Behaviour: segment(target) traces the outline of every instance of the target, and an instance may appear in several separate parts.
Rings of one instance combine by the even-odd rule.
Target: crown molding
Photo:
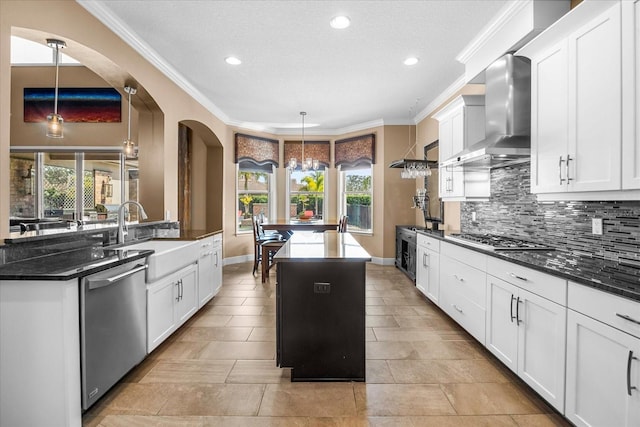
[[[517,0],[515,1],[507,2],[494,18],[490,21],[466,47],[456,56],[456,60],[464,64],[466,64],[470,58],[496,34],[502,30],[520,11],[531,4],[533,0]]]
[[[432,101],[422,110],[414,117],[414,123],[418,123],[423,120],[430,115],[440,108],[445,101],[451,97],[457,92],[463,88],[466,84],[465,75],[463,74],[457,79],[437,97]]]
[[[88,0],[77,0],[75,1],[101,22],[168,78],[219,119],[228,124],[230,119],[224,112],[198,90],[181,74],[170,65],[152,48],[138,37],[139,36],[114,15],[101,3]]]

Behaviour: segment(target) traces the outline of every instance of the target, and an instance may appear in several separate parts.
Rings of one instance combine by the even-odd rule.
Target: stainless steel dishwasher
[[[81,279],[80,294],[82,406],[84,410],[89,408],[130,370],[146,357],[146,294],[145,273],[146,265],[143,260],[124,264]]]

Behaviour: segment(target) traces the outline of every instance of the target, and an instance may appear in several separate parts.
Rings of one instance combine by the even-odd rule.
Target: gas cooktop
[[[445,238],[470,246],[476,247],[481,249],[498,251],[517,250],[554,250],[554,248],[546,245],[525,240],[524,239],[514,238],[502,235],[467,233],[460,233],[446,236]]]

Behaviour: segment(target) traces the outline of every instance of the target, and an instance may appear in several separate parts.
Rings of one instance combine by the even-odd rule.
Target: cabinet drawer
[[[417,235],[417,245],[422,246],[428,249],[436,252],[440,252],[440,240],[437,239],[418,232]]]
[[[197,244],[199,248],[200,252],[201,255],[208,252],[212,250],[214,245],[214,237],[216,236],[211,236],[206,238],[198,240]]]
[[[486,305],[486,273],[463,263],[455,259],[442,256],[440,270],[441,274],[441,280],[444,286],[451,288],[456,292],[464,296],[479,307],[484,309]]]
[[[500,279],[564,306],[566,306],[567,298],[567,280],[553,276],[513,263],[489,256],[487,263],[487,273]]]
[[[449,289],[447,292],[442,292],[440,304],[447,314],[482,344],[485,345],[485,332],[486,310],[467,298],[460,292]]]
[[[444,255],[476,268],[483,271],[486,271],[487,255],[446,242],[441,242],[440,248],[440,252]]]
[[[640,303],[587,286],[572,282],[569,282],[568,289],[568,307],[573,310],[581,313],[606,324],[610,325],[634,336],[640,338]]]

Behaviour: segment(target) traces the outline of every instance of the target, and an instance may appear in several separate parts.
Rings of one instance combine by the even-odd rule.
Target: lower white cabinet
[[[640,303],[570,282],[569,287],[567,331],[567,364],[566,403],[565,416],[578,426],[602,426],[633,427],[640,426]]]
[[[200,247],[200,253],[198,261],[198,309],[203,306],[217,294],[222,284],[222,233],[202,239],[199,243]]]
[[[152,351],[198,310],[197,265],[194,263],[147,286],[147,337],[148,341],[147,348],[148,352]]]
[[[439,240],[428,237],[418,233],[417,236],[416,276],[416,288],[437,305],[439,297],[439,266],[440,262],[439,257]]]
[[[443,243],[441,247],[440,258],[440,286],[439,305],[443,310],[481,343],[485,344],[486,269],[486,256],[473,251],[449,244]],[[463,260],[469,264],[458,261]]]
[[[498,278],[487,275],[486,347],[500,360],[557,409],[562,412],[564,407],[565,349],[566,307],[537,295]]]

